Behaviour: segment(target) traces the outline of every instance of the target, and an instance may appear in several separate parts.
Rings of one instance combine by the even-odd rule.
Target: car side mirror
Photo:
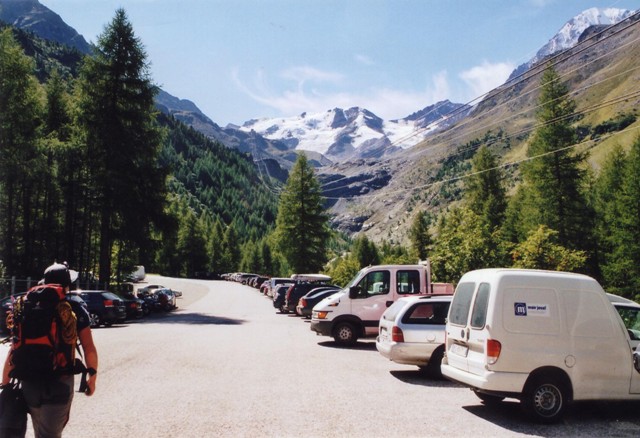
[[[357,298],[360,292],[360,287],[358,286],[353,286],[349,288],[349,297],[350,299],[354,299]]]

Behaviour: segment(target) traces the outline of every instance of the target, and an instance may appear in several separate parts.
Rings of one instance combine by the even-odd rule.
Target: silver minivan
[[[376,340],[376,347],[382,356],[396,363],[417,366],[431,376],[437,378],[441,377],[440,365],[444,354],[445,328],[446,319],[453,296],[401,297],[383,313],[379,323],[379,333]]]

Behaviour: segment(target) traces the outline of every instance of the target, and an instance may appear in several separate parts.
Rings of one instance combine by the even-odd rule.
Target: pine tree
[[[36,201],[34,191],[36,181],[43,175],[39,172],[46,167],[38,149],[38,142],[42,111],[39,86],[33,74],[34,64],[24,53],[13,37],[10,28],[6,28],[0,32],[0,212],[0,255],[9,274],[20,273],[35,273],[33,245],[33,229],[35,218],[31,216]]]
[[[182,217],[181,222],[181,226],[178,235],[178,245],[177,249],[180,256],[182,266],[182,270],[181,274],[190,277],[194,277],[196,272],[206,270],[208,262],[208,257],[206,245],[206,239],[200,222],[192,210],[188,209]]]
[[[625,287],[626,269],[620,269],[613,255],[618,245],[625,245],[621,222],[626,213],[620,210],[624,208],[621,201],[623,186],[625,178],[628,157],[620,145],[615,145],[603,162],[600,173],[594,185],[593,195],[596,220],[595,234],[597,242],[599,264],[605,285],[609,287]]]
[[[378,251],[374,242],[370,241],[366,235],[362,234],[355,238],[352,247],[352,255],[357,261],[360,269],[361,268],[372,265],[376,265],[380,263],[380,257]]]
[[[616,221],[616,225],[611,231],[612,250],[603,271],[609,283],[619,289],[622,294],[631,297],[636,296],[640,282],[640,136],[634,142],[628,155],[627,162],[623,169],[623,175],[619,195],[615,201],[614,211],[619,215]]]
[[[320,186],[309,163],[305,154],[300,154],[290,173],[287,183],[280,197],[278,213],[276,221],[276,236],[279,248],[292,269],[297,273],[314,272],[321,270],[327,258],[326,250],[329,238],[328,219],[323,207],[323,202]]]
[[[155,119],[154,97],[158,88],[151,82],[146,54],[123,9],[118,9],[113,20],[98,38],[94,56],[87,58],[81,72],[80,89],[81,120],[84,130],[91,176],[91,187],[97,200],[98,219],[100,224],[99,275],[101,283],[107,283],[111,277],[111,261],[113,244],[117,240],[125,242],[127,247],[139,248],[141,261],[150,245],[151,225],[160,221],[166,196],[165,173],[157,164],[162,136]]]
[[[584,191],[585,179],[584,163],[586,158],[585,154],[576,152],[573,147],[576,141],[575,130],[571,125],[575,104],[569,97],[568,88],[563,84],[555,70],[549,68],[543,73],[537,116],[538,127],[528,148],[527,155],[532,159],[523,165],[523,189],[530,191],[526,198],[531,204],[527,211],[534,216],[523,221],[531,224],[530,229],[526,230],[527,234],[542,224],[557,232],[558,244],[569,249],[586,249],[590,243],[593,213],[589,207]]]
[[[420,260],[427,260],[433,244],[433,240],[429,231],[429,228],[431,220],[429,216],[425,211],[421,210],[415,216],[409,232],[412,253]]]
[[[485,221],[491,230],[496,230],[502,226],[507,203],[506,198],[506,192],[502,182],[504,177],[498,166],[498,162],[497,158],[487,147],[483,145],[477,151],[472,160],[472,169],[471,176],[465,180],[465,185],[464,200],[471,210]]]
[[[235,223],[232,222],[225,230],[223,238],[221,264],[222,272],[233,272],[238,270],[241,259],[241,252],[238,243],[238,235],[236,229]]]

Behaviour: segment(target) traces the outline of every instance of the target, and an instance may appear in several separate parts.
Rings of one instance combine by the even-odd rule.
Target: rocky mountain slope
[[[65,23],[61,17],[35,0],[0,0],[0,20],[12,25],[23,30],[29,31],[45,39],[68,45],[75,48],[85,54],[90,53],[91,48],[82,35],[79,35],[77,31]]]
[[[330,190],[334,227],[353,233],[364,232],[373,240],[406,241],[407,231],[416,212],[423,209],[436,215],[460,198],[463,189],[464,177],[470,170],[470,158],[481,144],[485,144],[501,158],[507,184],[511,189],[518,183],[518,165],[525,157],[527,143],[534,129],[540,77],[548,61],[548,57],[534,65],[523,75],[494,90],[474,108],[468,116],[448,129],[429,137],[412,148],[404,149],[392,157],[381,161],[371,160],[350,164],[344,162],[320,169],[320,178]],[[636,121],[615,136],[592,136],[596,129],[623,115],[631,115],[634,121],[640,101],[640,24],[637,13],[626,20],[611,26],[591,26],[584,31],[577,45],[561,51],[551,62],[571,91],[571,96],[577,104],[575,127],[582,137],[575,149],[589,152],[591,163],[595,169],[613,143],[628,145],[639,134],[640,122]],[[389,175],[383,187],[368,185],[362,188],[363,180],[373,180],[377,185],[382,179],[373,177]]]
[[[334,109],[318,114],[304,114],[289,118],[252,120],[240,126],[221,127],[200,111],[196,104],[161,92],[157,99],[159,109],[225,145],[251,154],[262,175],[286,181],[286,169],[295,160],[297,151],[305,150],[316,167],[329,205],[334,227],[352,234],[364,232],[373,240],[403,241],[415,211],[425,209],[435,214],[460,198],[465,172],[469,171],[469,159],[480,144],[487,144],[502,157],[510,186],[517,183],[517,163],[524,158],[528,139],[534,127],[538,85],[541,70],[550,59],[569,86],[578,105],[576,126],[585,131],[617,116],[634,112],[639,102],[640,26],[633,12],[609,8],[604,10],[590,9],[574,17],[544,46],[530,62],[518,68],[508,81],[472,108],[445,101],[427,107],[401,120],[385,121],[364,108]],[[67,45],[79,40],[76,31],[52,32],[49,29],[65,29],[56,13],[44,11],[37,0],[0,0],[0,19],[41,35],[48,33]],[[613,141],[626,142],[631,135],[627,132],[612,138],[586,142],[580,148],[590,150],[594,166]]]

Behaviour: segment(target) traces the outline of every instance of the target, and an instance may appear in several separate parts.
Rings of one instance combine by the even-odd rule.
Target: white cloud
[[[370,66],[375,64],[374,62],[369,56],[361,54],[356,54],[354,57],[356,61],[357,62],[364,65]]]
[[[335,91],[335,84],[340,85],[346,80],[341,73],[323,71],[310,67],[295,67],[282,72],[281,77],[293,82],[294,86],[283,90],[275,90],[269,83],[264,72],[260,70],[256,72],[250,85],[242,81],[237,69],[232,72],[233,79],[241,91],[260,104],[275,110],[285,117],[307,112],[323,112],[336,107],[347,108],[358,106],[369,110],[386,120],[401,118],[441,100],[450,99],[450,89],[447,72],[442,71],[427,79],[427,85],[421,91],[386,88],[377,88],[364,91],[353,92]]]
[[[514,64],[507,62],[492,64],[485,60],[481,65],[475,66],[468,70],[462,72],[458,75],[466,84],[475,98],[479,97],[504,83],[510,74],[515,68]]]

